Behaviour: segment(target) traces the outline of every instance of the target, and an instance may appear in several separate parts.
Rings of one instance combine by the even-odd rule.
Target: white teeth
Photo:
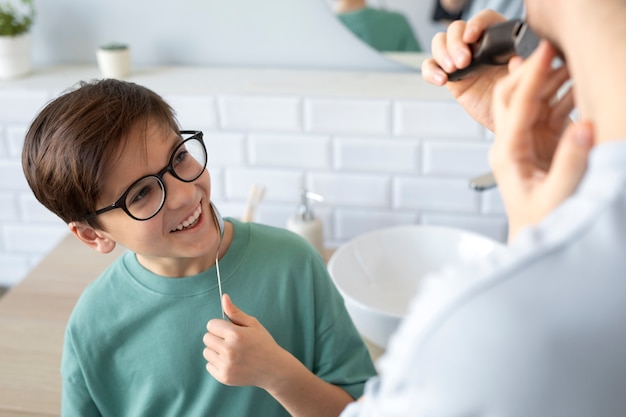
[[[202,210],[201,206],[198,206],[198,207],[194,213],[175,228],[171,231],[179,231],[189,227],[197,222],[197,221],[199,217],[202,212]]]

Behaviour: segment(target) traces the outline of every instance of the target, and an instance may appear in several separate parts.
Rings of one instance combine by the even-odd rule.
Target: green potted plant
[[[31,50],[31,41],[30,30],[34,20],[35,14],[35,8],[32,0],[20,0],[20,6],[18,7],[13,3],[8,2],[0,3],[0,78],[5,79],[17,77],[25,74],[31,71],[32,67]]]
[[[98,65],[103,77],[108,78],[122,78],[130,74],[131,67],[130,50],[128,44],[113,42],[100,46],[96,52]]]

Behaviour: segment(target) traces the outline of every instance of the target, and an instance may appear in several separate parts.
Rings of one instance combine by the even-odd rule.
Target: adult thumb
[[[594,142],[594,138],[593,125],[587,121],[581,121],[579,122],[571,123],[563,134],[560,140],[553,159],[547,179],[548,185],[547,189],[552,197],[559,201],[563,201],[574,193],[580,182],[586,170],[588,157],[589,153],[593,146]]]
[[[241,326],[248,326],[252,324],[254,319],[253,317],[248,315],[236,306],[233,302],[228,294],[223,294],[222,299],[222,303],[225,314],[232,323]]]

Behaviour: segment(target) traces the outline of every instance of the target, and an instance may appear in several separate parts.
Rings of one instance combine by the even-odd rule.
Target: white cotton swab
[[[211,201],[212,214],[220,235],[218,245],[216,251],[216,256],[215,261],[217,277],[219,297],[220,299],[220,306],[222,314],[222,318],[225,319],[226,317],[224,312],[223,303],[223,296],[219,264],[219,251],[223,240],[224,234],[224,223],[223,219],[221,215],[213,203]]]

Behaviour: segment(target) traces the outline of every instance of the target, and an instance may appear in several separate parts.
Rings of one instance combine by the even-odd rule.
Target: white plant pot
[[[124,49],[115,49],[111,50],[105,49],[99,49],[96,51],[98,66],[103,77],[108,78],[123,78],[130,74],[131,68],[130,48]]]
[[[0,79],[12,79],[26,74],[32,71],[31,44],[31,37],[29,33],[25,33],[17,36],[0,36]]]

